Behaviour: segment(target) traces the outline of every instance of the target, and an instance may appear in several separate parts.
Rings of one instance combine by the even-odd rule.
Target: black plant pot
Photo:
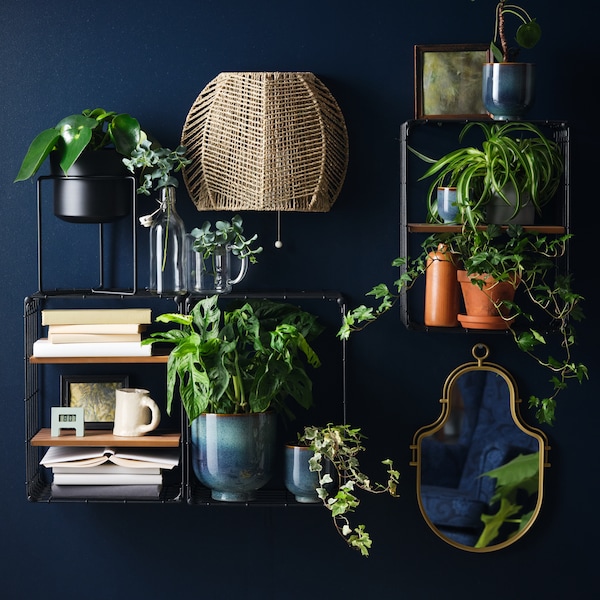
[[[60,167],[58,156],[54,153],[50,154],[51,172],[54,177],[54,215],[65,221],[79,223],[104,223],[114,221],[129,214],[135,193],[135,183],[122,161],[123,156],[110,148],[96,151],[85,151],[73,165],[66,178]]]

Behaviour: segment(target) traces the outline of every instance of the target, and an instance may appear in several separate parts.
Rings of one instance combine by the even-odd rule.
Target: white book
[[[87,474],[132,474],[159,475],[162,471],[160,467],[125,467],[111,463],[107,463],[95,466],[88,467],[70,463],[66,463],[60,466],[51,467],[54,474],[72,473]]]
[[[75,343],[53,344],[46,338],[41,338],[34,342],[33,347],[33,356],[41,358],[76,357],[108,357],[131,356],[151,356],[152,352],[151,345],[142,345],[141,342],[118,342],[96,343]]]
[[[51,446],[47,451],[40,462],[44,466],[52,468],[57,466],[76,465],[80,467],[92,467],[108,463],[116,464],[120,466],[132,468],[151,467],[158,467],[162,469],[170,470],[179,464],[179,448],[115,448],[68,446]]]
[[[76,473],[54,473],[53,478],[53,483],[57,485],[139,485],[162,484],[162,474],[132,474],[122,473],[118,474],[102,473]]]

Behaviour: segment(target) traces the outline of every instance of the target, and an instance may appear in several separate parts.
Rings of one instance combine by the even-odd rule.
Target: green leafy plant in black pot
[[[142,131],[138,120],[125,113],[117,113],[98,108],[85,110],[80,114],[73,114],[62,119],[57,125],[38,134],[31,143],[23,160],[15,182],[26,180],[36,174],[48,156],[53,153],[63,174],[68,175],[71,168],[85,150],[97,151],[112,145],[121,156],[130,156],[145,135]]]

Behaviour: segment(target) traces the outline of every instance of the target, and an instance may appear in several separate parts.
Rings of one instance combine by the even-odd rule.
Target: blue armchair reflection
[[[448,417],[420,439],[420,476],[419,495],[422,509],[427,518],[440,535],[457,544],[474,547],[484,526],[480,516],[490,512],[489,504],[496,487],[495,479],[482,474],[505,464],[520,454],[531,454],[542,450],[538,437],[518,426],[513,416],[514,396],[506,378],[499,372],[481,369],[463,371],[448,387]],[[533,508],[537,501],[537,494],[533,495]]]

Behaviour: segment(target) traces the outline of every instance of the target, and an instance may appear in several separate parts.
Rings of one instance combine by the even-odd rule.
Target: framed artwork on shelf
[[[114,425],[114,417],[116,396],[115,390],[129,386],[129,375],[61,375],[60,379],[61,391],[61,407],[84,407],[84,419],[85,427],[91,429],[112,429]]]
[[[491,52],[487,44],[448,44],[444,45],[414,45],[415,119],[433,119],[456,118],[484,119],[489,117],[485,110],[482,99],[482,78],[483,64],[490,61]]]

